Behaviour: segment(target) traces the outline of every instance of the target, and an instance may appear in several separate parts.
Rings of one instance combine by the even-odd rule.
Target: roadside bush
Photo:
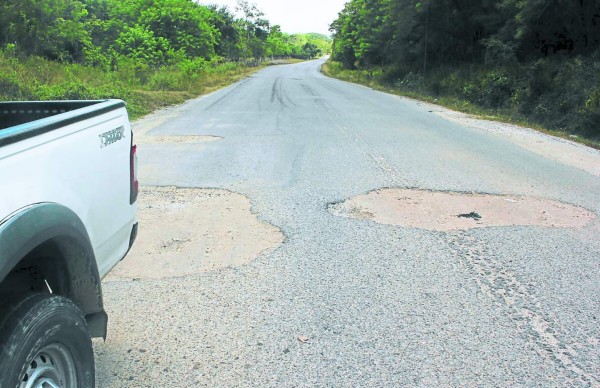
[[[22,88],[18,81],[10,74],[0,74],[0,99],[5,100],[25,100],[32,95],[26,88]]]
[[[479,101],[471,101],[477,103],[486,108],[496,109],[507,108],[510,104],[511,97],[515,90],[514,81],[511,75],[507,72],[501,69],[499,70],[493,70],[486,73],[481,81],[480,86],[481,93]]]
[[[205,69],[205,72],[209,74],[230,72],[237,71],[238,71],[244,67],[238,63],[232,62],[220,63],[218,60],[217,62],[209,66]]]
[[[71,81],[55,85],[41,85],[37,91],[37,98],[41,100],[61,100],[59,99],[75,100],[96,99],[98,96],[94,89],[88,87],[79,81]]]
[[[425,85],[424,80],[422,75],[414,72],[409,72],[406,76],[396,82],[395,85],[402,90],[412,91],[419,92],[423,91],[425,89]]]
[[[147,83],[152,73],[148,64],[143,62],[133,60],[126,57],[120,56],[118,59],[113,73],[118,74],[119,79],[125,80],[129,86],[134,87],[138,85]]]
[[[327,73],[333,76],[337,76],[342,70],[342,65],[340,62],[334,61],[328,61],[322,66],[327,69]]]
[[[517,87],[517,81],[510,71],[500,68],[499,69],[485,70],[479,67],[472,67],[467,69],[441,70],[432,71],[428,76],[426,83],[426,92],[435,96],[444,96],[464,99],[470,103],[493,110],[504,109],[510,108],[511,104],[511,99],[515,92]]]
[[[198,76],[201,72],[205,70],[209,63],[203,58],[195,58],[193,59],[185,59],[179,62],[177,66],[183,73],[189,76]]]
[[[595,139],[600,139],[600,85],[597,85],[596,89],[591,92],[591,93],[586,101],[585,107],[581,112],[583,124],[583,127],[587,129],[584,134]]]
[[[538,60],[525,69],[524,83],[525,87],[519,102],[519,112],[535,121],[551,128],[570,132],[581,133],[589,133],[590,117],[585,117],[591,115],[593,122],[593,116],[587,108],[588,101],[593,101],[593,91],[598,82],[598,75],[591,71],[592,67],[591,61],[578,58],[571,58],[563,61],[549,60]]]
[[[182,91],[188,89],[192,76],[184,72],[174,71],[170,69],[163,68],[154,72],[149,78],[149,79],[145,88],[151,90],[174,91]],[[197,78],[197,75],[193,76]]]
[[[115,42],[114,46],[116,51],[120,54],[125,56],[139,63],[142,63],[149,67],[158,67],[171,63],[176,54],[170,45],[168,40],[162,37],[156,37],[153,31],[141,26],[137,25],[132,27],[125,27]]]
[[[493,114],[500,114],[517,119],[538,123],[554,130],[597,136],[600,131],[600,125],[598,121],[600,114],[599,101],[600,61],[578,58],[570,58],[566,60],[549,59],[538,60],[527,65],[498,66],[491,68],[476,66],[451,70],[445,69],[433,69],[424,82],[419,74],[409,73],[395,84],[401,90],[422,93],[430,96],[462,99],[486,110]],[[589,71],[597,67],[596,71]]]
[[[438,95],[462,96],[468,77],[465,76],[460,69],[456,69],[443,73],[438,70],[432,75],[436,79],[439,86]]]
[[[395,65],[383,68],[382,81],[391,85],[395,84],[398,80],[402,79],[410,72],[409,68],[400,64],[395,64]]]
[[[86,48],[85,53],[85,59],[83,63],[84,65],[94,67],[106,71],[110,71],[114,69],[117,63],[118,57],[118,53],[113,50],[102,50],[102,48],[95,46],[91,46]]]
[[[7,55],[4,51],[0,50],[0,99],[5,100],[26,100],[32,98],[31,85],[34,80],[20,73],[19,69],[20,69],[19,61],[13,56],[14,52],[9,49]]]

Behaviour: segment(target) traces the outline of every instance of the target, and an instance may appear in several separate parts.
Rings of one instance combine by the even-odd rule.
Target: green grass
[[[39,57],[17,58],[0,51],[0,101],[10,101],[82,99],[95,99],[116,98],[124,100],[127,104],[130,119],[135,119],[161,107],[181,103],[187,100],[213,91],[236,82],[269,65],[287,63],[278,60],[274,63],[266,62],[259,66],[249,67],[243,64],[233,63],[190,63],[183,65],[152,69],[131,63],[118,64],[118,70],[108,71],[93,67],[76,64],[68,64],[49,61]]]
[[[558,124],[553,128],[538,121],[535,115],[523,114],[513,107],[495,108],[486,107],[468,100],[461,93],[441,92],[434,93],[431,87],[410,74],[399,81],[391,82],[384,69],[366,70],[351,70],[345,69],[338,63],[329,61],[321,67],[324,74],[338,79],[364,85],[382,91],[440,105],[450,109],[470,114],[483,119],[498,121],[528,127],[558,137],[574,141],[600,150],[600,138],[592,132],[599,128],[589,128],[589,131],[575,131],[568,128],[560,129]],[[466,76],[462,79],[449,80],[446,74],[440,75],[436,74],[431,77],[436,79],[430,83],[446,85],[458,85],[462,86],[473,81]],[[573,117],[581,112],[567,112]],[[453,89],[446,86],[447,91]]]

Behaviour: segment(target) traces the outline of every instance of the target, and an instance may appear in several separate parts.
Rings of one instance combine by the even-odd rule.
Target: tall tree
[[[157,36],[165,38],[176,51],[181,51],[189,57],[203,57],[208,59],[215,54],[214,48],[217,42],[219,32],[210,22],[212,15],[208,8],[197,4],[189,0],[155,0],[151,6],[141,12],[139,23],[147,28]]]
[[[91,44],[91,38],[84,25],[84,21],[88,13],[83,3],[77,0],[5,0],[0,3],[0,45],[15,44],[19,53],[26,55],[41,55],[51,59],[70,61],[78,61],[83,58],[86,47]]]

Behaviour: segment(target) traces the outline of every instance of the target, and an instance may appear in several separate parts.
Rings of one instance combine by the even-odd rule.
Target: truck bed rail
[[[48,101],[26,102],[0,102],[0,147],[42,134],[61,127],[99,115],[126,106],[122,100],[83,100],[79,101]]]

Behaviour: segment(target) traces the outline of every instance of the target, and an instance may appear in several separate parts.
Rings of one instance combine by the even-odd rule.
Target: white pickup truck
[[[103,307],[101,280],[127,253],[134,241],[137,233],[136,208],[138,185],[136,174],[136,151],[125,105],[121,100],[94,101],[0,102],[0,387],[94,387],[94,364],[91,337],[106,337],[107,317]]]

